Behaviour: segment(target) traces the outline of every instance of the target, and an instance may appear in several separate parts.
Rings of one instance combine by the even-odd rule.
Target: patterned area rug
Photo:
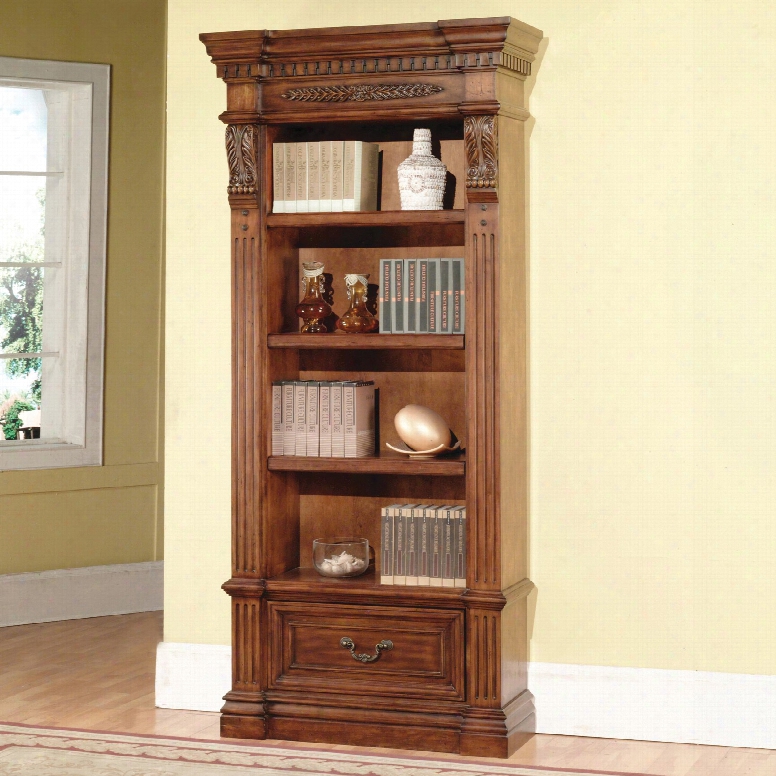
[[[0,775],[5,776],[429,776],[592,776],[612,773],[601,771],[586,771],[518,766],[480,760],[451,761],[435,760],[433,756],[393,757],[318,749],[255,743],[203,741],[152,736],[141,736],[16,725],[0,723]]]

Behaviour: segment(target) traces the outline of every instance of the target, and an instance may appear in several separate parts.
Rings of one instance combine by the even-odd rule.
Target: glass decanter
[[[379,324],[378,320],[367,308],[368,279],[370,275],[348,274],[345,278],[347,293],[350,304],[348,311],[337,321],[337,328],[349,333],[367,333],[377,331]]]
[[[323,274],[324,264],[320,262],[304,262],[303,267],[303,274],[302,287],[303,297],[295,309],[296,314],[304,321],[300,333],[324,333],[329,331],[323,322],[331,313],[331,307],[324,298],[324,279]]]

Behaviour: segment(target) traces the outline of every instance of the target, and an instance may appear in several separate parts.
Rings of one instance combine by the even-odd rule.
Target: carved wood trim
[[[253,62],[218,64],[218,77],[225,79],[262,79],[310,77],[340,75],[427,72],[443,72],[500,67],[526,77],[531,74],[531,61],[505,51],[446,53],[422,56],[393,56],[361,57],[345,59],[334,58],[315,61],[291,61],[287,62],[273,61],[260,64]]]
[[[500,643],[500,614],[496,612],[472,610],[467,613],[467,643],[469,647],[469,669],[467,673],[471,679],[468,702],[471,706],[491,708],[500,706],[500,674],[501,666]]]
[[[235,646],[233,658],[233,690],[258,692],[262,689],[259,633],[260,613],[258,602],[254,600],[233,599],[233,645]]]
[[[498,165],[498,143],[496,118],[492,115],[471,115],[464,118],[464,142],[467,159],[466,184],[468,188],[493,188],[497,187]]]
[[[498,293],[499,273],[497,249],[498,213],[496,205],[487,205],[487,211],[482,211],[482,204],[469,202],[467,209],[467,225],[471,231],[467,238],[466,259],[466,275],[467,317],[474,325],[467,331],[466,354],[466,392],[469,405],[477,410],[470,413],[467,431],[467,449],[466,486],[467,500],[471,505],[467,528],[469,532],[469,549],[468,556],[470,588],[497,589],[501,576],[499,551],[501,538],[500,488],[499,367],[499,330]]]
[[[227,189],[229,194],[255,194],[257,190],[256,127],[251,124],[231,124],[226,127],[225,137],[227,156],[229,167],[229,184]]]
[[[233,377],[233,405],[238,411],[233,413],[232,436],[232,463],[233,575],[256,576],[259,572],[259,543],[257,534],[260,529],[258,494],[260,483],[255,458],[257,454],[255,440],[261,438],[262,420],[254,410],[256,383],[259,379],[258,346],[258,333],[256,329],[259,284],[255,236],[233,238],[232,307],[234,312],[232,361]]]
[[[379,101],[422,97],[443,91],[443,87],[429,84],[407,84],[355,85],[340,85],[300,88],[291,88],[280,96],[289,100],[307,102],[350,102]]]

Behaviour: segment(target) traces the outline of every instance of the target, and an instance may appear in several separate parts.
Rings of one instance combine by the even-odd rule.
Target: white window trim
[[[110,74],[110,65],[20,59],[0,57],[0,78],[30,81],[56,81],[90,86],[92,97],[91,126],[91,177],[89,201],[88,278],[86,301],[86,331],[85,406],[74,413],[83,417],[83,432],[79,434],[81,443],[51,440],[27,440],[23,442],[0,442],[0,470],[53,468],[102,465],[105,315],[105,279],[106,271]]]

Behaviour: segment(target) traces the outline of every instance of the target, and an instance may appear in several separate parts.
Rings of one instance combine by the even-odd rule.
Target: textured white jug
[[[431,154],[431,129],[415,129],[413,139],[413,153],[398,166],[398,180],[402,210],[441,210],[445,186],[447,168],[442,162]]]

